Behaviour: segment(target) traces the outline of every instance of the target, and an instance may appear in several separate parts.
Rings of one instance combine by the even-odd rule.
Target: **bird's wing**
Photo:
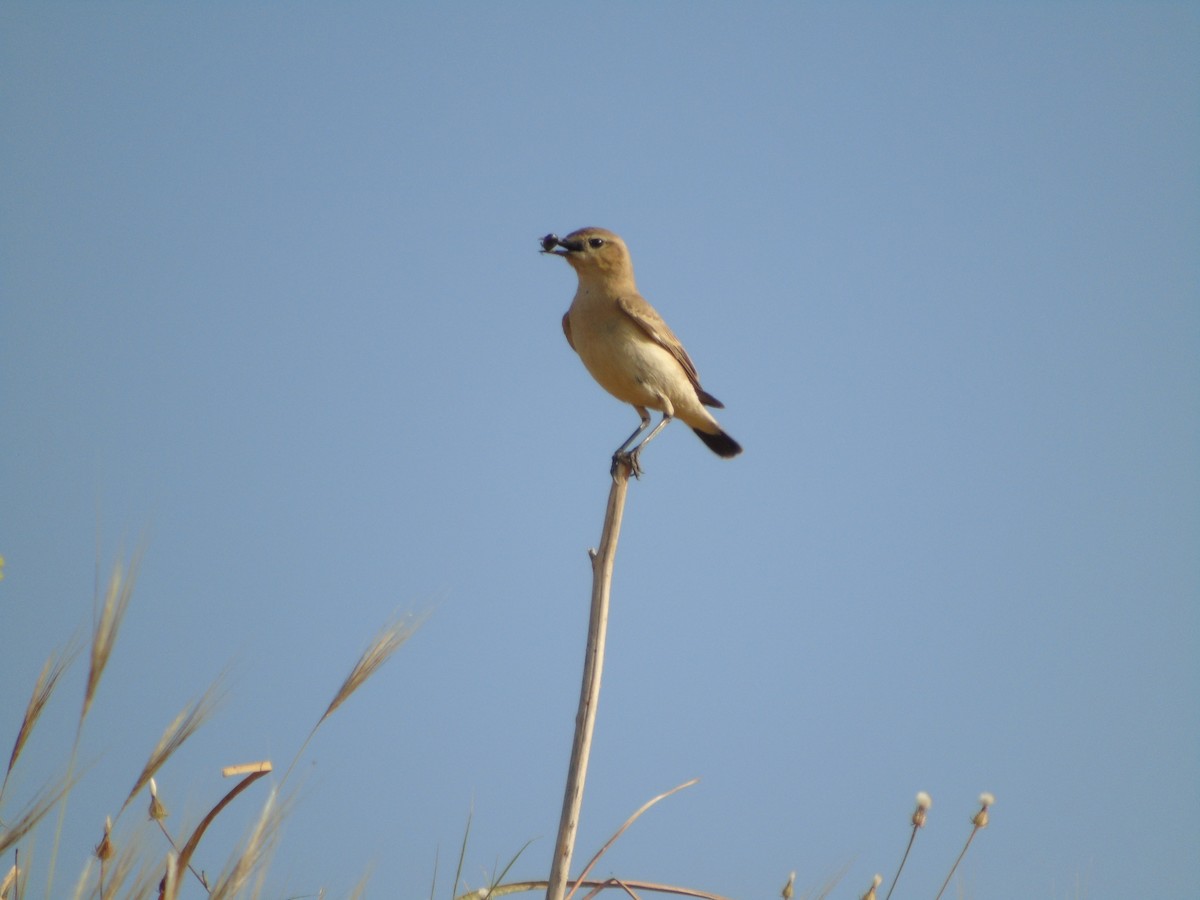
[[[628,296],[622,296],[617,299],[618,307],[634,321],[650,338],[672,354],[681,365],[698,393],[701,391],[698,374],[694,365],[681,343],[658,313],[640,296],[635,294]]]
[[[562,326],[564,334],[568,343],[574,351],[575,347],[572,339],[571,328],[569,318],[569,312],[562,317]]]

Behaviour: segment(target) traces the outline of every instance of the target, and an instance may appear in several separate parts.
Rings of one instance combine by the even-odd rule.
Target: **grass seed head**
[[[166,729],[153,750],[122,806],[122,811],[148,783],[153,776],[179,748],[204,724],[211,718],[223,695],[224,685],[222,678],[218,678],[203,695],[179,713],[175,719]]]
[[[916,794],[916,799],[917,805],[912,817],[912,824],[918,828],[922,827],[926,824],[927,812],[932,805],[932,801],[930,795],[923,791]]]
[[[5,785],[22,752],[27,741],[41,715],[61,676],[74,659],[81,647],[80,643],[73,639],[67,646],[47,659],[38,678],[22,719],[10,756],[4,779]],[[0,785],[0,796],[2,796],[4,785]]]
[[[115,851],[111,841],[112,822],[111,817],[106,817],[103,835],[101,842],[95,847],[95,856],[103,862],[107,862],[115,855]]]
[[[96,611],[91,646],[89,671],[86,685],[84,702],[80,718],[85,719],[90,709],[103,673],[106,667],[129,604],[140,560],[140,554],[134,557],[127,573],[119,562],[115,565],[103,600]]]
[[[374,639],[358,660],[328,706],[320,721],[324,721],[378,670],[411,636],[422,621],[404,618],[395,620],[385,627]]]
[[[154,820],[159,821],[166,819],[168,814],[166,809],[159,799],[157,793],[157,787],[155,779],[152,776],[149,780],[149,789],[151,797],[149,808],[149,817]]]
[[[972,819],[973,823],[976,828],[983,828],[987,826],[989,819],[988,811],[990,806],[994,804],[995,798],[991,793],[985,792],[980,795],[979,800],[981,808]]]

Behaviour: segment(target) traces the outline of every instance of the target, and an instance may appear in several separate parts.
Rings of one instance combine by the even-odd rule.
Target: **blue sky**
[[[585,550],[599,538],[610,454],[637,418],[593,384],[559,332],[575,281],[566,264],[537,254],[539,236],[599,224],[625,236],[644,292],[684,341],[745,455],[722,462],[675,424],[645,454],[646,477],[631,487],[616,573],[607,665],[577,857],[587,858],[645,799],[695,776],[701,783],[652,809],[605,857],[598,874],[682,884],[737,897],[774,897],[791,869],[803,891],[846,869],[834,896],[855,897],[898,864],[916,791],[935,801],[896,896],[933,896],[967,834],[979,791],[997,795],[991,821],[960,868],[962,894],[972,898],[1184,896],[1194,891],[1200,793],[1200,253],[1200,14],[1194,4],[295,4],[6,4],[0,11],[0,552],[3,556],[0,741],[10,741],[44,657],[90,621],[95,571],[145,545],[134,601],[84,736],[85,778],[71,798],[58,879],[69,885],[168,721],[225,670],[230,684],[218,716],[161,771],[158,785],[180,831],[226,790],[219,767],[266,757],[285,767],[373,632],[398,611],[431,612],[416,638],[320,730],[300,764],[299,794],[270,873],[269,895],[345,894],[371,870],[370,896],[427,896],[440,847],[439,897],[447,897],[467,813],[474,815],[464,876],[473,887],[532,838],[511,877],[543,878],[549,866],[577,695],[590,579]],[[44,719],[8,799],[24,800],[67,759],[84,672],[77,665]],[[230,809],[199,860],[215,873],[266,790]],[[43,866],[52,840],[42,831],[33,852]]]

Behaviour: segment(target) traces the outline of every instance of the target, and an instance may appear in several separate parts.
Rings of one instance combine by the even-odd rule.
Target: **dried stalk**
[[[628,460],[614,458],[613,478],[599,548],[589,552],[593,571],[593,582],[589,625],[580,698],[560,821],[546,894],[547,900],[563,900],[569,875],[571,858],[577,833],[601,683],[612,575],[620,528],[631,469]]]

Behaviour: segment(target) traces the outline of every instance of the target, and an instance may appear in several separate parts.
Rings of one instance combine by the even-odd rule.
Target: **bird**
[[[741,445],[725,432],[707,408],[725,408],[719,400],[702,388],[697,371],[685,348],[660,315],[638,292],[629,250],[620,236],[604,228],[586,227],[561,238],[551,232],[541,239],[542,253],[564,257],[578,276],[578,289],[561,323],[567,341],[599,385],[619,400],[632,405],[641,419],[637,429],[613,452],[613,474],[623,460],[637,478],[642,474],[639,457],[644,447],[676,417],[686,423],[715,454],[728,459],[742,453]],[[631,448],[651,423],[650,409],[663,414],[657,425]]]

